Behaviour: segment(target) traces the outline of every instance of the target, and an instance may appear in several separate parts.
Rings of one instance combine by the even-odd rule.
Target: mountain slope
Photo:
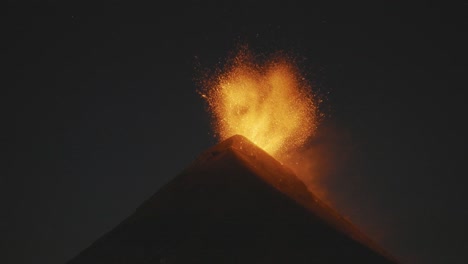
[[[234,136],[208,150],[178,176],[140,206],[135,213],[72,260],[68,264],[95,263],[296,263],[395,263],[389,256],[351,225],[309,192],[304,184],[296,178],[292,172],[266,153],[241,136]]]

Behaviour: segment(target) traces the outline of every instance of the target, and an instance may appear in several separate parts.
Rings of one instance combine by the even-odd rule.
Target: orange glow
[[[213,126],[218,139],[223,140],[234,135],[239,134],[244,136],[276,158],[302,145],[315,131],[317,120],[317,108],[310,89],[294,63],[288,57],[278,55],[260,63],[255,60],[253,54],[244,48],[233,57],[221,71],[212,78],[204,81],[204,89],[200,94],[208,103],[213,119]]]

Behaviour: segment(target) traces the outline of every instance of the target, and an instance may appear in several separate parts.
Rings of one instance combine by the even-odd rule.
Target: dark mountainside
[[[140,206],[136,212],[73,259],[67,264],[144,263],[350,263],[396,263],[391,257],[340,216],[309,192],[304,184],[296,178],[294,174],[265,152],[241,136],[234,136],[208,150],[178,176]]]

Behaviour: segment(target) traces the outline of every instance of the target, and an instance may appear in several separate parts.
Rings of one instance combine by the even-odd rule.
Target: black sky
[[[337,3],[300,5],[291,2],[262,4],[193,2],[189,4],[176,3],[166,7],[154,0],[152,5],[120,4],[10,4],[2,10],[2,61],[4,66],[2,82],[2,145],[7,158],[0,179],[0,263],[64,263],[125,218],[143,201],[184,168],[202,151],[215,143],[203,102],[196,93],[197,66],[215,68],[240,41],[247,41],[253,51],[263,53],[284,50],[298,55],[300,65],[316,89],[327,95],[325,125],[337,128],[352,146],[352,163],[328,181],[329,191],[343,214],[349,215],[357,224],[381,234],[380,242],[405,263],[468,263],[468,213],[465,96],[468,85],[467,41],[468,1],[442,5],[426,2],[396,6],[392,1],[342,5]]]

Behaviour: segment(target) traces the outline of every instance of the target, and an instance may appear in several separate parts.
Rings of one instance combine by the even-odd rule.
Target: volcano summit
[[[111,231],[99,239],[73,259],[67,264],[148,263],[396,263],[396,261],[352,225],[308,191],[306,187],[293,173],[264,151],[242,136],[237,135],[227,139],[203,153],[185,170],[145,202],[129,217]]]

